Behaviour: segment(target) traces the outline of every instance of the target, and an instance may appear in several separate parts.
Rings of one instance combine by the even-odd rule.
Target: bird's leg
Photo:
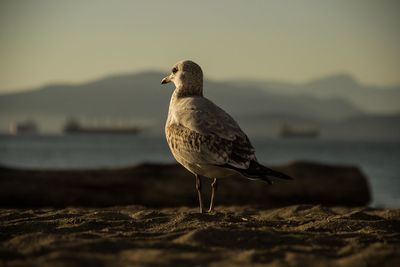
[[[196,187],[198,195],[199,200],[200,212],[201,213],[203,213],[203,207],[202,194],[201,190],[202,190],[201,182],[201,178],[200,176],[196,174],[195,176],[196,178]]]
[[[218,185],[217,178],[214,178],[214,179],[211,185],[212,187],[212,191],[210,205],[208,212],[212,212],[214,208],[214,202],[215,196],[217,189]]]

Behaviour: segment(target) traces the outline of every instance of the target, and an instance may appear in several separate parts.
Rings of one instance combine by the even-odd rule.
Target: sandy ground
[[[150,209],[140,206],[130,206],[106,208],[27,209],[0,209],[1,265],[6,266],[207,266],[394,266],[400,266],[400,210],[357,208],[326,207],[317,205],[296,205],[281,208],[269,209],[260,209],[254,206],[217,207],[217,211],[212,214],[198,214],[195,208],[178,208]]]

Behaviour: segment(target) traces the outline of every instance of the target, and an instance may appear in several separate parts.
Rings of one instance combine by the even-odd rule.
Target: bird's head
[[[165,84],[171,82],[175,84],[177,90],[183,95],[189,96],[202,95],[203,79],[203,74],[202,70],[200,66],[194,62],[189,60],[184,60],[175,64],[172,69],[170,75],[161,80],[161,84]]]

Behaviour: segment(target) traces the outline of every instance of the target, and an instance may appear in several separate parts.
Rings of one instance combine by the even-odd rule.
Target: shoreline
[[[375,266],[400,266],[400,209],[383,209],[366,207],[371,198],[367,177],[356,166],[340,165],[330,165],[312,162],[293,162],[285,165],[271,167],[295,177],[295,181],[279,181],[271,186],[264,183],[236,177],[221,179],[216,199],[216,211],[210,214],[199,214],[194,179],[191,174],[176,164],[145,164],[124,168],[81,170],[43,170],[0,168],[0,265],[13,266],[192,266]],[[208,205],[211,180],[203,179],[205,205]]]

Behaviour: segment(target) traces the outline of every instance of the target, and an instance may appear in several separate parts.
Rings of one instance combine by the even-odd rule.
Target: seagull
[[[208,212],[212,212],[214,208],[214,202],[218,184],[217,179],[237,174],[249,179],[260,180],[272,184],[271,178],[292,179],[291,177],[261,165],[257,160],[254,149],[245,133],[241,129],[238,124],[230,115],[207,98],[203,96],[203,73],[201,67],[193,61],[183,60],[174,65],[170,75],[162,79],[161,84],[174,83],[175,87],[170,102],[165,131],[167,142],[174,157],[181,165],[195,175],[200,213],[203,213],[203,206],[201,176],[213,179],[211,184],[212,190],[210,204]]]

